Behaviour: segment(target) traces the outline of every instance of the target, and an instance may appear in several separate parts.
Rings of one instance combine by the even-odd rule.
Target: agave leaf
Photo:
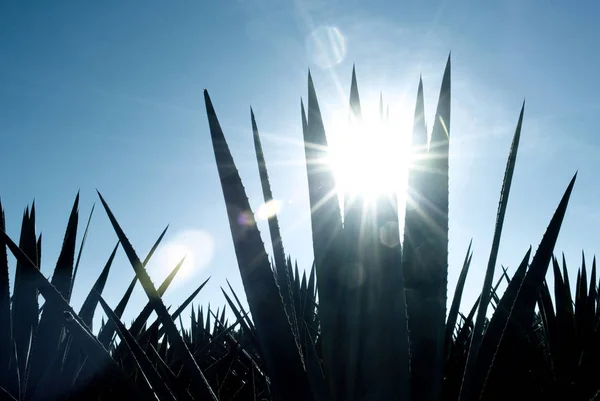
[[[329,390],[334,401],[343,398],[345,386],[343,372],[338,369],[337,361],[345,350],[335,343],[340,339],[339,334],[346,330],[344,322],[336,317],[341,310],[340,305],[343,301],[343,292],[339,285],[341,276],[342,258],[341,250],[343,246],[341,234],[342,222],[334,175],[330,166],[324,165],[327,155],[328,144],[312,77],[309,71],[308,82],[308,118],[306,118],[303,105],[301,102],[305,156],[311,213],[312,239],[317,278],[320,307],[322,350],[326,375],[330,386]]]
[[[275,269],[277,273],[277,282],[288,318],[290,324],[296,336],[298,332],[297,319],[294,308],[292,306],[291,287],[290,278],[287,272],[285,254],[277,214],[276,213],[268,217],[268,222],[275,262]],[[254,114],[251,108],[251,120],[254,140],[255,150],[265,205],[273,201],[273,197],[269,180],[266,164],[258,130]]]
[[[119,245],[118,241],[106,264],[90,292],[84,301],[80,310],[79,315],[83,323],[92,331],[93,329],[93,318],[98,301],[96,293],[102,293],[111,267]],[[66,355],[64,363],[64,367],[61,373],[63,386],[67,385],[76,375],[82,364],[82,359],[79,351],[70,347],[70,338],[68,341],[69,345],[66,350]],[[100,330],[99,340],[104,347],[108,348],[110,339],[112,335],[104,343],[101,339],[101,335],[106,326],[103,324]]]
[[[42,250],[41,243],[42,245],[42,233],[39,234],[36,244],[37,254],[37,266],[41,266]]]
[[[130,327],[129,331],[135,336],[139,335],[143,326],[152,313],[153,309],[151,302],[148,302],[144,307],[138,316],[134,321]],[[161,284],[158,289],[158,295],[162,297],[174,279],[176,275],[179,271],[185,260],[185,257],[180,260],[180,261],[175,267],[172,271]]]
[[[423,241],[424,231],[424,207],[423,203],[426,168],[427,132],[424,116],[424,102],[422,77],[420,77],[418,86],[413,125],[412,143],[413,161],[408,173],[407,199],[405,211],[405,218],[402,265],[407,295],[407,309],[409,316],[409,338],[417,337],[417,333],[410,327],[416,322],[416,318],[412,320],[410,314],[413,302],[410,298],[410,287],[417,287],[417,280],[420,274],[417,267],[417,251]]]
[[[351,85],[350,96],[350,106],[351,110],[355,117],[360,119],[362,116],[360,100],[358,88],[356,74],[355,67],[353,64],[352,73]]]
[[[328,351],[331,359],[336,365],[325,364],[328,374],[329,384],[335,388],[330,389],[334,399],[343,399],[351,401],[361,384],[355,378],[361,375],[359,371],[361,357],[358,350],[364,349],[361,343],[362,331],[372,324],[362,317],[363,311],[370,306],[361,304],[365,302],[363,295],[371,289],[366,287],[364,281],[356,284],[363,276],[365,264],[369,264],[368,260],[373,256],[361,251],[372,248],[364,244],[364,238],[370,238],[374,227],[372,219],[366,222],[365,203],[361,196],[350,191],[346,191],[343,195],[344,207],[343,211],[344,215],[342,237],[344,247],[345,269],[337,272],[338,287],[337,294],[329,296],[335,297],[337,314],[336,318],[337,324],[332,326],[334,331],[332,335],[336,340],[329,345],[332,349]],[[360,101],[355,68],[353,66],[350,95],[350,123],[355,124],[360,124],[362,118]],[[371,352],[365,348],[366,353]],[[370,213],[367,217],[373,217]]]
[[[159,332],[158,326],[153,326],[147,330],[148,335],[143,338],[140,336],[137,337],[136,340],[147,353],[151,345],[158,348]]]
[[[61,381],[57,379],[63,365],[65,354],[67,352],[71,342],[65,338],[61,342],[56,353],[55,351],[52,360],[46,362],[48,365],[45,370],[45,371],[33,392],[31,398],[32,401],[38,401],[42,400],[55,399],[66,392],[65,387],[60,387]]]
[[[522,282],[519,287],[507,317],[501,326],[493,328],[498,331],[499,339],[494,354],[501,352],[502,342],[502,336],[509,326],[518,328],[523,327],[531,327],[533,319],[535,305],[551,259],[553,251],[567,207],[577,174],[575,174],[565,192],[543,237],[539,247]],[[475,390],[482,389],[475,394],[481,394],[485,391],[497,391],[497,385],[489,379],[493,375],[494,359],[489,349],[478,358],[480,364],[477,369],[479,373],[487,372],[486,378],[478,377],[478,383],[472,388]],[[495,314],[485,335],[491,330]],[[481,352],[483,349],[483,342]]]
[[[409,170],[407,192],[408,199],[406,204],[405,215],[405,222],[403,250],[404,253],[403,258],[406,260],[414,259],[417,245],[420,241],[422,221],[422,201],[425,169],[427,141],[427,131],[424,116],[424,106],[423,83],[421,77],[418,86],[413,126],[412,143],[413,162]],[[410,277],[411,271],[406,269],[405,274],[405,279],[410,281],[413,278]]]
[[[304,337],[306,342],[304,346],[306,350],[306,358],[307,374],[310,380],[314,401],[325,401],[329,399],[328,396],[327,386],[320,361],[315,348],[315,342],[308,329],[305,325],[304,327],[305,333]]]
[[[542,318],[545,320],[544,327],[547,329],[552,327],[555,317],[555,313],[549,288],[546,280],[545,279],[541,289],[540,296],[539,304],[540,306],[540,310],[542,314]]]
[[[86,225],[83,235],[81,244],[80,245],[76,261],[73,271],[72,278],[70,285],[69,292],[69,300],[72,293],[73,288],[78,269],[82,254],[86,241],[89,228],[95,207],[95,202],[92,206]]]
[[[31,342],[37,330],[38,320],[38,291],[35,285],[36,274],[17,258],[15,274],[15,282],[13,291],[12,308],[13,338],[15,345],[18,370],[20,378],[20,386],[22,392],[25,388],[26,370]],[[35,210],[33,205],[30,213],[28,208],[23,217],[18,249],[23,252],[28,260],[37,261],[37,247],[35,231]],[[10,241],[5,240],[12,252]],[[35,269],[39,269],[36,264],[30,263]],[[3,236],[9,239],[3,229]]]
[[[450,354],[450,346],[452,339],[452,335],[455,327],[464,288],[472,256],[471,246],[472,248],[472,239],[471,239],[458,280],[451,307],[448,316],[446,325],[445,346],[448,358]]]
[[[128,303],[138,278],[137,274],[132,280],[126,291],[114,311],[120,320]],[[109,320],[106,325],[101,329],[97,339],[106,347],[108,347],[114,335],[116,328]],[[153,245],[147,256],[144,260],[143,264],[144,268],[148,263],[164,237],[169,227],[168,224]]]
[[[169,227],[169,225],[167,225],[153,245],[151,249],[142,263],[144,267],[147,266],[147,265],[157,249],[165,235]]]
[[[218,334],[219,330],[222,329],[222,328],[220,320],[220,308],[217,308],[217,312],[213,314],[213,325],[212,332],[213,336],[217,334]]]
[[[240,215],[253,215],[246,195],[208,93],[205,89],[204,94],[208,119],[216,162],[226,205],[229,222],[239,267],[248,302],[254,321],[265,360],[272,382],[274,394],[279,398],[288,400],[309,400],[311,396],[301,357],[280,296],[258,228],[254,223],[246,224],[240,223]]]
[[[538,303],[540,314],[542,321],[542,328],[544,332],[547,347],[549,351],[549,355],[551,362],[551,368],[554,375],[556,370],[557,360],[557,345],[559,341],[557,334],[556,318],[549,288],[545,279],[540,292]]]
[[[222,287],[221,289],[225,298],[236,318],[238,322],[239,321],[242,328],[247,335],[249,335],[251,341],[255,346],[260,347],[258,340],[256,337],[255,330],[251,329],[248,325],[246,319],[247,313],[242,310],[238,309],[224,290]]]
[[[9,369],[11,359],[14,359],[14,352],[11,328],[12,328],[11,317],[10,292],[9,277],[9,269],[6,249],[4,241],[0,240],[0,388],[5,388],[7,393],[15,388],[15,384],[13,375],[14,369]],[[5,231],[5,216],[1,201],[0,202],[0,230]]]
[[[557,346],[554,356],[554,365],[556,378],[559,382],[569,377],[569,373],[577,361],[576,354],[576,332],[575,317],[571,298],[570,289],[565,282],[561,274],[561,270],[557,259],[553,258],[552,262],[554,275],[554,287],[556,310],[556,324],[559,337],[556,342]]]
[[[132,266],[145,292],[152,304],[154,309],[165,328],[172,346],[178,351],[183,358],[183,362],[187,373],[192,379],[192,384],[197,392],[207,398],[217,400],[216,396],[183,340],[160,297],[146,270],[119,224],[101,194],[98,192],[101,201],[115,231]]]
[[[596,259],[594,255],[592,264],[592,268],[589,286],[588,307],[587,305],[588,310],[588,314],[591,315],[590,320],[593,320],[593,316],[595,316],[596,312],[596,304],[598,299],[597,278]]]
[[[99,340],[104,347],[108,349],[116,330],[116,326],[108,320],[101,328],[98,337]],[[121,318],[124,312],[124,310],[131,296],[136,283],[137,283],[137,276],[135,276],[130,283],[123,296],[115,309],[115,314]]]
[[[210,278],[210,276],[188,297],[179,306],[171,315],[171,319],[175,321],[194,299],[206,284]],[[165,327],[161,326],[158,333],[158,338],[162,337],[165,333]],[[154,329],[154,326],[157,326],[160,322],[160,320],[156,320],[150,327],[148,330],[149,331]],[[144,336],[148,334],[144,333]]]
[[[54,272],[51,283],[68,302],[70,293],[70,288],[74,265],[75,260],[77,227],[78,221],[79,194],[77,194],[68,222],[66,231],[61,250]],[[44,315],[42,314],[42,320]]]
[[[314,300],[316,295],[315,286],[315,266],[313,262],[310,273],[309,277],[308,286],[308,290],[310,290],[312,299]]]
[[[306,273],[304,270],[302,274],[302,279],[300,285],[299,292],[300,306],[300,310],[299,312],[302,316],[304,311],[307,299],[307,282]]]
[[[207,334],[209,334],[212,332],[210,331],[211,325],[211,320],[210,320],[212,312],[211,313],[210,304],[209,302],[207,309],[207,315],[206,319],[205,328],[204,329]]]
[[[59,303],[46,302],[44,309],[41,315],[35,338],[29,356],[29,369],[27,380],[26,395],[30,396],[47,368],[47,361],[53,360],[54,354],[59,346],[63,331],[62,315],[64,311]],[[61,295],[68,302],[71,281],[75,258],[79,200],[78,193],[70,214],[62,246],[52,278],[51,284]]]
[[[467,320],[472,321],[475,315],[478,306],[481,299],[481,296],[479,295],[471,309],[468,316]],[[506,276],[506,270],[504,270],[504,274],[503,276],[498,279],[492,290],[495,292],[497,291],[504,278],[505,274]],[[510,281],[509,279],[509,283],[510,285]]]
[[[184,387],[178,382],[178,378],[164,360],[165,359],[161,358],[156,348],[152,345],[150,345],[149,348],[151,354],[158,365],[158,370],[162,372],[162,376],[166,378],[167,384],[172,390],[178,401],[193,401],[190,395]]]
[[[463,384],[469,386],[472,378],[468,376],[469,372],[474,372],[473,366],[476,360],[483,335],[483,327],[487,312],[487,307],[490,301],[491,295],[491,290],[499,248],[502,230],[515,167],[522,126],[524,112],[525,102],[523,102],[515,132],[512,142],[508,159],[501,191],[500,199],[491,250],[482,290],[481,295],[481,300],[471,340]]]
[[[242,323],[246,315],[238,317],[235,323],[230,326],[222,330],[219,334],[215,336],[202,348],[198,351],[193,354],[197,358],[203,356],[205,352],[211,348],[215,344],[220,340],[229,334],[237,325]]]
[[[31,274],[31,276],[34,280],[33,284],[38,288],[41,294],[45,299],[46,304],[56,303],[60,305],[62,310],[71,313],[79,325],[83,323],[79,317],[65,300],[62,295],[40,271],[38,267],[31,260],[20,247],[16,245],[4,230],[0,230],[0,241],[4,242],[15,257],[18,263],[22,265],[24,270]],[[89,328],[85,330],[89,333]]]
[[[390,246],[381,241],[381,232],[389,227],[398,227],[395,195],[378,197],[373,208],[368,208],[360,197],[352,202],[345,202],[352,207],[345,209],[344,234],[346,261],[345,271],[353,269],[349,276],[338,275],[340,297],[337,320],[345,322],[346,330],[336,338],[335,358],[340,366],[336,370],[340,376],[336,377],[336,397],[343,399],[355,399],[359,393],[364,392],[367,399],[388,399],[392,397],[403,400],[408,398],[409,368],[408,337],[403,276],[401,266],[402,258],[400,245]],[[399,230],[388,230],[395,238],[394,244],[400,244]]]
[[[417,208],[406,217],[413,221],[405,229],[405,236],[408,240],[404,247],[403,264],[405,277],[406,299],[411,346],[411,400],[438,400],[441,389],[444,356],[443,352],[445,331],[448,254],[448,164],[450,119],[451,65],[449,56],[443,77],[429,149],[422,165],[415,166],[411,175],[418,166],[422,170],[414,179],[423,181],[417,188],[421,191],[417,196]]]
[[[129,380],[125,377],[116,362],[111,358],[109,354],[96,339],[71,311],[64,311],[65,328],[70,332],[73,339],[73,343],[77,345],[85,354],[89,363],[99,368],[98,370],[112,380],[118,381],[132,395],[139,397],[136,390],[131,384]],[[126,393],[121,396],[127,396]]]
[[[3,397],[1,398],[9,401],[18,401],[9,391],[2,386],[0,386],[0,395]]]
[[[514,315],[522,319],[521,323],[532,322],[534,311],[534,307],[552,257],[552,252],[557,239],[564,216],[566,212],[569,199],[576,180],[577,174],[575,174],[569,184],[558,206],[531,264],[515,302],[514,309],[520,315]]]
[[[140,370],[143,377],[141,381],[148,385],[147,389],[150,394],[156,393],[158,399],[162,401],[171,400],[175,401],[175,398],[170,390],[158,373],[154,367],[146,354],[142,349],[133,336],[127,329],[104,300],[98,292],[97,295],[98,299],[107,316],[116,325],[118,334],[123,342],[125,342],[129,350]]]
[[[226,305],[225,305],[222,310],[220,319],[219,320],[221,325],[223,326],[227,325],[224,323],[226,322],[225,318],[226,310]]]
[[[228,280],[226,280],[226,281],[231,292],[235,300],[240,311],[245,314],[244,308],[243,307],[240,301]],[[253,331],[251,332],[256,332],[256,330],[252,321],[250,318],[247,318],[246,321],[248,325],[248,327]],[[291,269],[290,267],[290,271],[291,273]],[[290,274],[291,278],[292,274]]]
[[[178,318],[181,314],[193,300],[206,284],[209,281],[210,277],[209,277],[183,302],[181,304],[171,316],[171,318],[173,321]],[[159,330],[159,339],[165,332],[165,327],[161,326]],[[149,329],[149,330],[153,329],[153,325],[158,325],[160,321],[157,319]]]
[[[79,315],[84,323],[93,331],[92,323],[95,310],[99,300],[96,294],[102,294],[104,288],[106,283],[109,272],[119,246],[119,242],[118,241],[110,255],[108,260],[92,288],[92,289],[84,301],[80,310]]]
[[[407,400],[409,396],[410,371],[409,360],[409,342],[407,326],[407,315],[405,299],[405,288],[403,272],[401,268],[402,256],[400,246],[389,246],[381,242],[379,234],[389,223],[393,227],[399,227],[395,210],[396,200],[390,201],[385,197],[376,202],[377,211],[372,240],[373,252],[370,265],[368,265],[364,283],[360,288],[364,291],[362,298],[366,307],[362,312],[363,325],[360,339],[363,344],[362,369],[360,375],[364,381],[362,385],[371,399],[390,399]],[[399,233],[397,229],[389,234],[395,236],[394,242],[400,244]]]
[[[4,231],[0,229],[0,243],[4,242],[8,247],[15,257],[25,273],[30,275],[32,280],[31,284],[38,288],[40,292],[45,299],[45,304],[52,308],[60,309],[66,316],[66,320],[65,324],[73,336],[75,341],[87,354],[89,361],[99,367],[108,366],[104,363],[107,357],[112,362],[110,356],[81,320],[72,308],[59,292],[39,270],[39,269],[24,252],[20,247],[16,245]],[[77,334],[72,334],[74,329]]]
[[[515,273],[491,319],[485,332],[476,363],[472,365],[478,369],[485,369],[493,363],[493,359],[501,339],[504,330],[510,317],[511,310],[518,293],[521,283],[525,276],[531,254],[531,247],[530,247]],[[481,392],[481,387],[476,387],[477,383],[477,372],[471,372],[472,381],[467,387],[464,378],[468,376],[466,372],[464,376],[460,391],[460,397],[466,399],[478,399]]]

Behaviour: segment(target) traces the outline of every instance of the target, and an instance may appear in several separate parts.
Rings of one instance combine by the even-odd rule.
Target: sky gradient
[[[590,256],[600,251],[600,176],[600,141],[597,131],[599,111],[600,27],[596,20],[600,7],[596,1],[579,1],[576,6],[560,1],[338,1],[127,1],[82,2],[66,1],[3,1],[0,6],[0,196],[6,212],[8,234],[16,241],[24,208],[36,199],[38,233],[43,232],[42,271],[49,277],[56,262],[68,216],[77,191],[81,190],[81,234],[93,203],[97,203],[72,300],[77,309],[100,272],[117,240],[95,191],[101,191],[142,259],[167,224],[171,226],[152,268],[155,283],[162,281],[184,247],[193,249],[185,275],[165,295],[166,304],[178,305],[203,279],[212,278],[195,303],[219,307],[226,303],[219,289],[229,281],[241,293],[241,285],[210,140],[202,90],[209,92],[254,209],[262,204],[250,122],[250,105],[256,114],[275,198],[282,202],[280,217],[286,251],[305,269],[312,263],[309,212],[300,115],[300,97],[306,98],[308,68],[312,72],[327,129],[334,116],[347,110],[352,64],[356,64],[363,111],[377,112],[380,90],[402,136],[411,125],[419,75],[423,75],[427,121],[431,127],[446,57],[452,53],[452,101],[450,183],[450,251],[449,292],[450,296],[471,237],[475,253],[464,300],[470,306],[480,289],[488,258],[505,164],[521,104],[527,99],[522,137],[498,261],[512,272],[530,245],[535,249],[573,173],[580,171],[556,250],[565,253],[572,272],[580,263],[582,249]],[[121,249],[108,279],[105,297],[114,308],[134,274]],[[140,309],[146,297],[138,287],[123,319],[128,323]],[[264,241],[268,241],[267,224],[259,222]]]

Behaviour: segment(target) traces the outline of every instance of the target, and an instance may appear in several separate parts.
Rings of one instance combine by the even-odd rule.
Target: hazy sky
[[[600,110],[600,26],[597,22],[600,6],[596,1],[507,0],[501,1],[285,1],[281,0],[215,1],[117,1],[90,2],[64,1],[2,1],[0,7],[0,192],[11,237],[17,241],[23,209],[36,198],[38,232],[44,233],[42,271],[49,277],[56,262],[68,216],[77,191],[81,190],[81,234],[93,202],[97,203],[72,302],[78,309],[117,241],[94,189],[102,193],[142,258],[168,223],[170,230],[152,268],[157,285],[185,247],[190,248],[188,275],[167,292],[166,302],[177,306],[204,278],[213,277],[196,302],[217,307],[226,303],[219,289],[229,280],[242,291],[209,135],[201,90],[208,88],[254,209],[262,200],[252,141],[250,105],[255,111],[271,176],[274,196],[283,203],[280,216],[286,250],[305,268],[312,262],[300,114],[300,97],[306,98],[307,70],[311,69],[327,126],[347,105],[352,64],[356,63],[363,110],[377,112],[380,90],[403,136],[411,125],[419,74],[424,76],[427,121],[431,124],[446,58],[452,51],[452,92],[450,208],[450,295],[470,238],[474,237],[474,257],[465,301],[471,304],[480,288],[490,248],[500,188],[512,135],[523,98],[527,102],[520,150],[498,261],[513,271],[530,244],[536,247],[573,173],[580,171],[556,250],[565,252],[573,270],[579,263],[582,248],[591,256],[600,249],[600,188],[597,121]],[[114,307],[134,274],[121,249],[109,278],[105,298]],[[126,323],[137,314],[146,298],[138,287],[125,315]],[[265,223],[259,222],[264,240],[269,241]]]

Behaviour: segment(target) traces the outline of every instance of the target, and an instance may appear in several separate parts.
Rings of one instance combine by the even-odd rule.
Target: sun
[[[341,198],[349,196],[354,199],[360,199],[367,202],[375,200],[383,196],[395,195],[399,202],[403,201],[406,197],[408,171],[412,161],[411,137],[410,132],[405,126],[407,121],[413,121],[404,118],[400,121],[390,120],[377,114],[373,116],[365,115],[360,120],[349,116],[347,109],[334,113],[330,121],[330,135],[328,131],[329,151],[329,163],[335,174],[338,195]]]

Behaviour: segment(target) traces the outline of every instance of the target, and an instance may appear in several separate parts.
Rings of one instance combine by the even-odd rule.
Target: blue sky
[[[600,54],[597,42],[600,32],[596,19],[600,4],[583,0],[574,7],[560,1],[511,0],[495,2],[457,1],[286,1],[264,0],[207,2],[107,1],[99,3],[68,1],[4,1],[0,6],[0,191],[11,237],[17,239],[23,210],[35,197],[38,214],[37,227],[44,234],[42,270],[49,276],[55,264],[69,212],[77,190],[81,190],[81,233],[92,203],[97,203],[72,302],[79,307],[117,240],[94,190],[102,193],[142,258],[165,226],[171,224],[165,242],[195,248],[194,270],[167,293],[166,304],[178,305],[205,277],[213,277],[196,302],[215,307],[225,304],[219,288],[228,278],[238,291],[242,291],[206,121],[202,90],[208,88],[254,209],[262,204],[250,124],[250,105],[254,108],[270,170],[275,197],[283,202],[280,217],[286,249],[305,268],[312,262],[308,200],[301,142],[300,97],[306,97],[307,69],[312,71],[326,123],[347,104],[352,64],[356,63],[363,108],[377,110],[380,90],[401,127],[411,125],[419,73],[424,79],[427,120],[431,123],[446,58],[452,50],[452,92],[450,212],[450,295],[469,241],[473,236],[474,258],[465,301],[471,304],[479,290],[487,262],[504,167],[522,100],[527,100],[522,139],[498,262],[513,270],[530,244],[535,249],[570,178],[579,169],[579,175],[556,251],[564,251],[572,268],[579,264],[582,248],[590,255],[598,252],[600,181],[596,174],[600,167],[597,115],[600,110]],[[118,253],[105,296],[114,307],[134,274],[122,251]],[[335,28],[340,35],[334,47],[326,43],[322,54],[315,50],[314,39]],[[127,322],[139,311],[146,296],[138,288],[125,316]],[[156,261],[153,272],[157,283],[167,274]],[[157,260],[170,261],[179,254],[162,250]],[[268,240],[267,224],[260,222],[264,240]]]

